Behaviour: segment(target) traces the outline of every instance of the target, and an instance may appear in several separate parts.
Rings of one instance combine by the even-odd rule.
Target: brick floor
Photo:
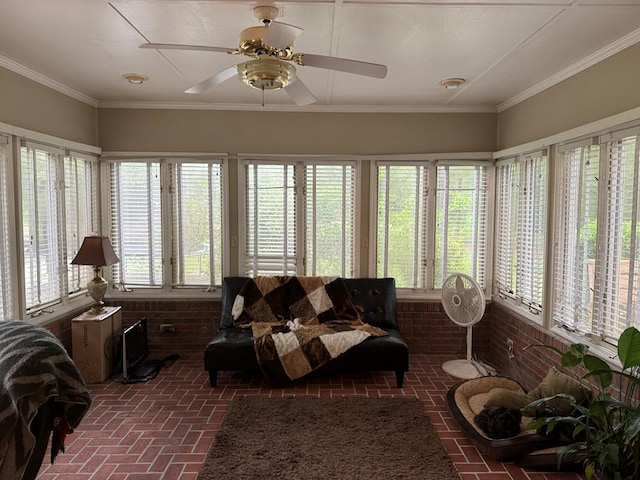
[[[59,455],[54,465],[48,465],[48,453],[38,479],[45,480],[195,480],[231,399],[240,395],[331,397],[349,395],[376,397],[386,396],[416,397],[422,400],[428,413],[463,480],[580,480],[580,475],[554,472],[526,471],[510,463],[501,463],[483,457],[460,431],[448,413],[444,401],[447,389],[457,381],[442,371],[440,365],[446,358],[439,356],[411,355],[409,371],[402,390],[395,389],[395,376],[391,373],[368,373],[356,375],[319,376],[284,389],[274,389],[264,384],[259,376],[226,372],[219,374],[218,387],[212,390],[202,366],[202,353],[180,359],[160,372],[156,379],[143,383],[124,385],[116,380],[89,386],[94,404],[76,432],[68,437],[66,453]]]

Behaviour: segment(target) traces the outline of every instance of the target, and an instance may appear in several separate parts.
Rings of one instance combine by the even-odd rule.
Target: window
[[[524,305],[533,313],[540,314],[543,304],[544,270],[546,253],[547,193],[547,169],[548,161],[546,151],[539,151],[509,159],[501,160],[497,163],[496,180],[496,198],[495,261],[494,274],[495,290],[498,295],[516,300]]]
[[[453,272],[460,272],[472,275],[480,284],[484,285],[487,232],[487,167],[483,165],[454,165],[447,162],[423,162],[402,165],[397,162],[379,162],[377,166],[376,261],[376,273],[378,277],[394,276],[398,287],[425,290],[439,289],[447,275]],[[429,215],[430,205],[434,205],[434,213]]]
[[[94,200],[98,178],[96,158],[83,158],[72,153],[66,153],[59,149],[24,141],[21,150],[22,210],[23,215],[25,298],[27,312],[34,312],[84,289],[89,273],[80,271],[78,266],[71,266],[70,263],[84,237],[96,231],[98,222],[97,204]]]
[[[553,318],[557,324],[597,336],[614,343],[626,326],[640,326],[639,295],[640,267],[640,183],[639,128],[601,136],[595,143],[592,139],[559,147],[558,182],[559,197],[556,227],[556,259]]]
[[[246,209],[244,258],[242,267],[246,275],[288,275],[353,276],[355,260],[355,162],[324,162],[301,161],[294,162],[256,161],[247,160],[245,164],[245,193]]]
[[[9,194],[8,190],[10,181],[9,172],[9,148],[10,146],[8,137],[0,134],[0,320],[6,320],[14,318],[14,312],[11,288],[13,281],[11,258],[15,256],[11,254],[9,239],[10,233],[9,216]]]
[[[208,287],[222,284],[222,241],[223,237],[222,192],[222,160],[168,159],[149,159],[145,160],[112,160],[108,162],[109,204],[109,227],[112,243],[120,261],[112,267],[113,284],[122,291],[137,287],[155,288]],[[170,261],[164,262],[165,253],[171,253]],[[169,185],[164,191],[162,185]]]
[[[172,283],[173,287],[192,286],[210,286],[222,284],[222,199],[221,164],[204,162],[174,162],[169,164],[170,174],[170,192],[172,207],[172,264],[173,268]]]
[[[394,165],[387,163],[380,163],[377,168],[377,211],[376,276],[381,277],[395,277],[397,287],[422,289],[426,288],[427,249],[426,245],[428,224],[427,219],[427,197],[429,178],[429,172],[427,164],[403,165]]]
[[[458,272],[470,275],[484,288],[485,282],[485,273],[487,230],[487,204],[488,200],[487,179],[487,167],[478,165],[447,165],[438,164],[437,171],[435,233],[435,269],[433,283],[433,289],[440,289],[447,276],[452,273]]]

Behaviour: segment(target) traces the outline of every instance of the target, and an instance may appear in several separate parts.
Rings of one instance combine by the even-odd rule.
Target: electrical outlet
[[[509,359],[513,359],[515,356],[514,343],[512,339],[508,338],[507,339],[507,351],[508,357]]]
[[[161,323],[160,328],[161,333],[175,333],[176,329],[174,325],[172,324],[162,324]]]

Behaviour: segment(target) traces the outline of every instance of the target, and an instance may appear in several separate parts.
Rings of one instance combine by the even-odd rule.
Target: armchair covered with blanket
[[[204,362],[213,388],[217,385],[217,371],[262,371],[264,377],[272,384],[279,384],[300,378],[316,370],[333,371],[391,371],[395,373],[397,387],[402,388],[404,374],[408,369],[408,346],[400,334],[396,317],[396,295],[394,279],[317,277],[224,277],[222,289],[221,318],[218,332],[205,348]]]
[[[36,478],[49,442],[52,437],[52,462],[59,449],[63,451],[65,435],[78,425],[90,406],[91,399],[83,379],[64,348],[55,336],[47,330],[21,321],[0,321],[0,376],[2,383],[0,390],[0,478],[4,480],[31,480]]]

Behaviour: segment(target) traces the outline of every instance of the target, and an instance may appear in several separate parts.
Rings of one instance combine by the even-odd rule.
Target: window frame
[[[15,222],[16,216],[11,213],[15,211],[15,187],[13,162],[14,154],[14,143],[13,136],[0,132],[0,243],[0,281],[0,296],[4,297],[0,300],[0,321],[13,319],[17,318],[17,314],[20,309],[19,296],[19,282],[12,279],[20,278],[18,264],[19,255],[11,254],[12,251],[17,251],[18,227]]]
[[[48,194],[53,196],[53,205],[48,205],[48,220],[56,231],[48,236],[49,240],[56,239],[58,243],[52,252],[55,259],[55,273],[58,277],[55,281],[56,286],[55,297],[41,299],[37,304],[28,304],[26,268],[27,264],[24,250],[20,252],[20,305],[23,317],[37,318],[48,315],[70,303],[75,297],[86,297],[86,289],[78,285],[76,290],[70,289],[69,278],[77,275],[81,278],[91,278],[89,273],[80,273],[76,266],[69,265],[76,252],[70,252],[67,237],[70,229],[83,237],[94,233],[93,230],[98,228],[100,221],[98,208],[89,209],[89,218],[84,218],[86,230],[81,232],[77,217],[73,222],[70,214],[66,213],[67,201],[67,191],[72,189],[66,185],[68,171],[67,158],[74,158],[89,164],[89,177],[84,177],[84,188],[86,192],[99,191],[98,155],[80,153],[45,143],[23,138],[15,151],[15,156],[20,188],[18,203],[24,211],[24,194],[23,183],[25,179],[22,164],[30,159],[35,164],[40,156],[45,155],[44,163],[53,177],[47,179],[55,185],[49,184]],[[19,229],[20,238],[24,238],[25,217],[20,215]],[[46,252],[38,250],[35,256],[35,268],[39,270],[40,258]],[[79,180],[79,176],[72,175],[70,180]],[[33,208],[38,208],[37,199],[34,199]],[[35,213],[40,217],[42,212],[38,209]],[[25,160],[23,153],[31,156]],[[81,239],[75,242],[81,245]],[[35,226],[36,232],[40,224]],[[37,188],[34,183],[33,188]]]
[[[530,320],[538,324],[542,324],[544,320],[545,305],[548,295],[546,277],[548,273],[546,260],[542,261],[541,295],[539,304],[535,304],[535,299],[527,297],[518,287],[521,283],[522,274],[517,262],[514,268],[516,272],[511,284],[515,284],[516,291],[507,291],[499,285],[499,270],[498,263],[510,259],[501,257],[499,249],[502,244],[500,240],[505,237],[505,233],[510,233],[509,239],[510,247],[519,251],[517,257],[519,259],[525,256],[532,258],[534,254],[535,246],[531,243],[531,249],[523,254],[520,247],[525,243],[537,240],[534,233],[532,238],[524,238],[519,234],[522,226],[521,220],[524,209],[531,208],[537,196],[542,194],[545,204],[544,213],[545,217],[542,223],[544,243],[542,247],[543,255],[546,259],[550,246],[550,237],[549,220],[552,215],[550,197],[552,178],[550,174],[551,162],[548,149],[543,148],[508,157],[503,157],[497,160],[495,168],[495,206],[494,237],[498,240],[494,245],[494,253],[492,293],[494,300],[509,306]],[[539,183],[527,184],[527,190],[520,190],[517,194],[515,210],[510,213],[508,220],[509,226],[514,232],[501,230],[501,223],[503,219],[503,214],[501,210],[502,199],[498,197],[502,190],[500,168],[518,165],[518,179],[510,175],[511,184],[517,180],[519,186],[524,182],[527,172],[524,168],[528,162],[544,162],[544,189],[541,193]],[[513,193],[514,186],[510,186],[508,194]],[[526,193],[531,189],[535,189],[532,194]],[[523,204],[522,199],[529,200]],[[514,206],[513,201],[509,207]]]
[[[632,186],[635,218],[630,221],[636,225],[636,233],[640,226],[640,194],[637,190],[640,183],[640,125],[630,127],[614,129],[602,134],[557,145],[558,157],[557,165],[558,189],[564,164],[562,156],[563,152],[570,154],[580,148],[580,159],[584,158],[585,149],[597,148],[599,166],[597,174],[596,221],[596,230],[593,242],[593,274],[589,275],[590,298],[588,304],[590,321],[585,325],[565,321],[556,312],[562,304],[550,312],[550,326],[558,330],[568,331],[580,337],[588,338],[590,343],[600,344],[601,340],[609,349],[616,345],[619,333],[614,326],[607,328],[607,320],[612,319],[617,322],[621,319],[613,313],[614,307],[608,305],[607,299],[614,293],[611,286],[614,282],[607,280],[607,274],[613,274],[616,267],[606,266],[623,262],[622,246],[617,244],[622,241],[623,223],[611,224],[611,220],[622,215],[622,210],[626,205],[612,202],[615,198],[610,192],[614,181],[611,154],[614,144],[633,137],[635,143],[633,151],[634,174],[631,180],[635,182]],[[636,265],[634,272],[629,272],[629,279],[632,285],[640,283],[640,271]],[[557,214],[554,229],[555,239],[561,236],[558,232],[562,226],[560,222],[561,216]],[[640,249],[639,238],[635,237],[635,257],[640,259]],[[554,276],[553,294],[557,296],[559,287]],[[556,247],[554,257],[561,254],[562,250]],[[618,172],[618,180],[629,179],[629,176],[621,176]],[[580,198],[579,209],[584,205],[584,198]],[[617,191],[618,199],[621,192]],[[614,296],[614,301],[620,300]],[[612,239],[616,245],[612,246]]]
[[[220,280],[229,274],[229,251],[236,240],[229,238],[229,207],[228,188],[229,156],[224,153],[192,153],[146,152],[129,153],[123,152],[105,152],[101,158],[101,187],[104,194],[102,198],[103,230],[110,235],[111,221],[110,205],[111,199],[109,192],[110,183],[109,172],[110,164],[117,162],[157,162],[161,165],[159,179],[161,191],[160,195],[162,214],[160,240],[162,247],[162,260],[163,265],[160,284],[155,287],[144,285],[131,285],[122,287],[113,281],[112,267],[104,267],[103,276],[109,281],[109,288],[106,297],[117,300],[134,299],[159,299],[220,298],[221,284],[207,285],[173,285],[173,268],[171,261],[173,233],[171,193],[169,187],[171,181],[169,164],[178,163],[215,163],[220,165],[221,185],[222,224],[220,228],[222,232],[221,271]],[[112,240],[115,249],[115,239]]]
[[[240,275],[248,275],[247,265],[248,259],[246,248],[248,237],[247,229],[249,212],[247,202],[247,196],[248,192],[246,182],[247,176],[246,169],[247,165],[292,165],[294,169],[295,195],[298,199],[294,199],[295,214],[298,227],[294,233],[296,244],[300,246],[295,253],[296,261],[295,265],[296,275],[304,275],[308,268],[306,255],[307,243],[307,222],[306,210],[308,197],[306,191],[306,168],[315,166],[330,165],[350,166],[353,170],[353,234],[351,251],[352,259],[352,277],[360,276],[360,245],[358,241],[360,231],[361,205],[361,182],[362,168],[361,161],[358,157],[344,156],[282,155],[262,155],[240,154],[237,161],[238,195],[238,247],[237,268]]]
[[[377,266],[377,242],[378,182],[377,169],[378,165],[411,165],[422,164],[428,167],[428,188],[426,204],[428,226],[427,231],[431,233],[426,240],[425,288],[417,288],[397,287],[397,297],[402,300],[437,300],[441,299],[440,288],[434,288],[435,260],[435,223],[436,219],[437,171],[437,166],[483,166],[487,168],[486,177],[486,212],[488,225],[492,224],[493,220],[494,200],[494,160],[491,152],[469,152],[463,153],[429,154],[414,154],[370,157],[369,206],[370,217],[369,228],[369,272],[370,276],[376,276]],[[485,273],[483,289],[486,293],[492,281],[492,273],[491,269],[493,254],[492,244],[493,238],[493,229],[488,228],[486,233],[483,268]]]

